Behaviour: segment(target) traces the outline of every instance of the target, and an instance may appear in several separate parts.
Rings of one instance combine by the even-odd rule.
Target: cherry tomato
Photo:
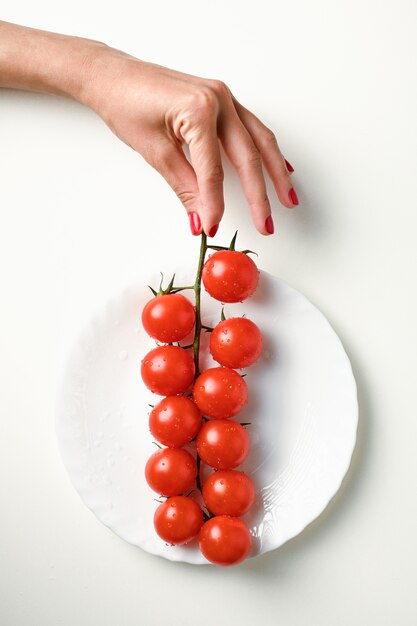
[[[205,423],[199,431],[196,442],[197,451],[202,460],[213,468],[224,470],[234,468],[241,464],[248,454],[250,445],[250,438],[245,428],[240,424],[232,420],[213,420]]]
[[[202,423],[202,418],[199,410],[193,401],[188,398],[180,396],[169,396],[160,401],[153,409],[150,414],[149,421],[149,427],[152,434],[156,440],[169,447],[181,447],[192,440],[196,435],[201,427]]]
[[[248,554],[251,548],[252,544],[251,536],[246,525],[240,518],[223,515],[213,517],[206,522],[201,529],[199,536],[199,547],[204,556],[210,561],[216,564],[225,566],[237,564],[243,560]]]
[[[206,290],[212,297],[222,302],[231,303],[243,301],[254,293],[258,284],[259,276],[259,271],[253,260],[246,254],[242,252],[227,250],[220,250],[211,255],[205,263],[202,272],[202,279]]]
[[[155,491],[162,495],[169,496],[180,495],[192,487],[195,481],[197,473],[197,467],[196,462],[192,455],[184,449],[176,448],[166,448],[157,451],[149,458],[145,467],[145,477],[150,487]]]
[[[253,503],[255,496],[255,489],[252,481],[244,472],[233,470],[216,471],[208,478],[204,484],[202,494],[206,505],[209,510],[216,515],[229,515],[239,517],[243,515],[249,510]]]
[[[186,391],[193,381],[195,370],[194,362],[191,357],[183,348],[176,346],[160,346],[150,351],[142,360],[141,373],[143,381],[148,388],[154,393],[165,396],[178,394]]]
[[[142,323],[146,332],[152,337],[162,342],[167,343],[178,341],[187,336],[191,331],[195,323],[195,310],[191,302],[181,294],[167,294],[154,297],[145,306],[142,313]]]
[[[201,508],[195,501],[188,497],[182,496],[175,496],[168,499],[157,508],[154,517],[154,526],[157,533],[163,540],[173,545],[179,545],[187,543],[193,539],[199,532],[203,524],[203,513]]]
[[[246,403],[247,399],[247,386],[242,376],[232,369],[223,367],[209,368],[201,374],[195,382],[193,390],[193,396],[196,403],[199,408],[204,415],[217,419],[229,418],[236,415],[243,407]]]
[[[224,366],[232,368],[242,368],[247,367],[254,363],[259,357],[262,351],[262,335],[256,324],[247,318],[239,317],[224,320],[216,325],[210,336],[210,351],[215,361]]]

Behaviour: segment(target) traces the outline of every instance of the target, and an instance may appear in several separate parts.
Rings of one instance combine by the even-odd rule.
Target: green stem
[[[196,454],[197,472],[196,481],[196,485],[198,490],[202,493],[202,487],[201,482],[200,471],[201,459],[197,452]]]
[[[202,270],[207,249],[207,237],[204,231],[201,235],[201,240],[199,261],[194,285],[196,316],[196,321],[193,345],[195,369],[195,378],[196,380],[200,373],[199,366],[199,358],[200,338],[202,325],[201,320],[201,286]]]
[[[200,374],[199,363],[200,339],[202,326],[201,319],[201,287],[202,271],[207,250],[207,235],[203,232],[201,236],[200,254],[194,286],[196,314],[195,334],[194,335],[193,348],[195,368],[195,381]],[[196,485],[198,490],[202,493],[202,487],[200,475],[200,471],[201,459],[196,451],[197,472]]]

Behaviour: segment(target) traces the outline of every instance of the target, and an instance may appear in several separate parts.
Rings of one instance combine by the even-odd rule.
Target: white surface
[[[245,246],[258,249],[260,266],[280,276],[307,295],[328,316],[350,355],[358,384],[360,409],[359,438],[351,469],[341,489],[324,514],[302,534],[279,550],[231,569],[199,568],[158,559],[121,541],[86,509],[71,485],[58,454],[54,430],[55,389],[65,354],[78,332],[101,303],[137,278],[137,268],[144,264],[158,269],[158,251],[147,248],[151,233],[159,246],[169,245],[175,231],[182,237],[177,260],[195,258],[198,243],[186,234],[186,221],[172,192],[142,160],[119,142],[94,115],[76,104],[47,97],[13,93],[0,93],[0,207],[1,353],[0,478],[2,513],[0,517],[0,617],[4,626],[162,625],[166,615],[174,626],[228,624],[236,611],[240,624],[344,626],[413,626],[417,619],[414,597],[416,576],[416,392],[416,242],[417,221],[415,179],[417,146],[415,69],[417,5],[408,1],[327,1],[198,3],[194,1],[108,4],[96,1],[63,3],[2,0],[3,19],[99,38],[146,59],[227,81],[238,97],[277,131],[284,153],[297,170],[294,176],[302,205],[292,213],[274,204],[278,235],[267,239],[254,233],[235,175],[227,169],[227,214],[218,236],[227,240],[238,226]],[[155,207],[161,211],[155,227]]]
[[[246,423],[251,442],[249,455],[239,468],[252,478],[257,494],[253,506],[244,518],[252,534],[252,549],[249,556],[255,557],[277,548],[300,532],[320,514],[337,491],[349,466],[356,438],[358,415],[356,387],[349,361],[339,339],[323,315],[300,293],[266,272],[261,272],[256,294],[243,302],[225,306],[225,317],[246,315],[262,329],[265,344],[260,360],[245,371],[249,402],[236,417],[236,421]],[[199,549],[197,540],[186,546],[171,546],[159,538],[153,527],[153,517],[158,504],[144,477],[144,467],[154,448],[148,424],[149,405],[161,400],[146,389],[140,378],[140,361],[155,344],[141,326],[140,313],[150,298],[147,284],[158,286],[160,277],[145,271],[139,282],[108,302],[86,327],[74,347],[65,368],[58,398],[56,426],[61,454],[73,484],[86,504],[103,523],[128,542],[170,560],[198,564],[208,564]],[[201,300],[203,325],[214,326],[220,317],[221,305],[205,293],[203,287]],[[201,368],[217,366],[208,352],[208,336],[203,334],[200,355]],[[177,285],[194,284],[194,273],[181,271],[174,267]],[[201,473],[204,481],[209,468],[203,465]]]

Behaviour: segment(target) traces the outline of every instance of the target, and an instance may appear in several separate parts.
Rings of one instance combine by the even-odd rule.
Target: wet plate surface
[[[244,518],[250,527],[253,538],[253,556],[275,549],[294,536],[319,515],[336,492],[348,468],[355,442],[358,414],[355,383],[348,358],[337,336],[325,318],[303,295],[269,274],[262,272],[256,295],[241,304],[225,305],[226,317],[245,314],[259,325],[264,335],[264,351],[259,361],[246,370],[249,395],[248,404],[235,420],[250,423],[247,428],[251,438],[251,450],[245,463],[239,467],[253,478],[257,489],[255,505]],[[140,313],[150,294],[146,284],[159,284],[159,275],[147,275],[142,285],[134,286],[110,302],[90,324],[75,346],[66,367],[58,405],[56,425],[61,454],[73,484],[86,504],[100,520],[121,537],[151,553],[170,559],[197,564],[206,563],[195,542],[183,547],[167,546],[153,530],[153,514],[158,505],[144,478],[144,467],[147,459],[156,449],[148,429],[148,403],[155,404],[158,399],[145,388],[140,377],[140,358],[155,345],[140,326]],[[219,321],[221,305],[203,293],[203,324],[212,325]],[[203,362],[207,367],[213,364],[206,350],[207,334],[203,341]],[[179,275],[177,284],[189,284],[190,276]]]

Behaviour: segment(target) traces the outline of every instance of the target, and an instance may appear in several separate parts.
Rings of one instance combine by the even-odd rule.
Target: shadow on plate
[[[353,504],[361,484],[360,478],[364,475],[366,468],[366,460],[369,456],[371,437],[372,404],[367,391],[367,381],[364,373],[359,371],[359,365],[351,349],[346,346],[357,385],[359,410],[359,415],[356,445],[353,453],[350,467],[338,491],[321,514],[298,535],[275,550],[258,557],[245,561],[240,567],[240,575],[244,577],[256,575],[257,578],[265,576],[277,575],[288,570],[297,553],[307,549],[312,543],[324,541],[323,546],[325,550],[325,535],[332,527],[342,523],[348,523],[349,509]]]

